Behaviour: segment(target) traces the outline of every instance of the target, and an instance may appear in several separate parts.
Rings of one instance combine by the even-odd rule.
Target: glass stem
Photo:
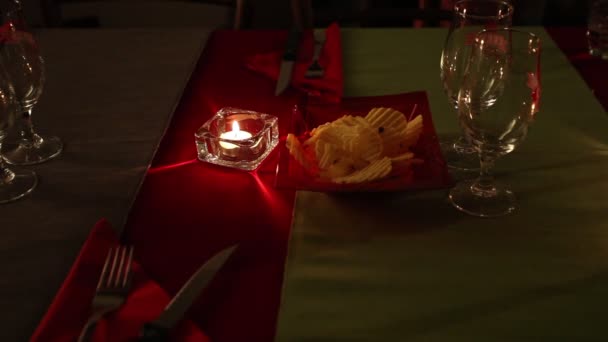
[[[478,178],[471,187],[471,190],[475,195],[483,197],[492,197],[496,195],[497,191],[495,187],[494,178],[492,174],[492,169],[494,166],[495,160],[495,156],[482,150],[479,154],[480,160],[480,174]]]
[[[36,144],[37,136],[34,130],[33,123],[31,118],[32,112],[32,108],[22,111],[22,123],[20,134],[21,139],[20,140],[20,144],[28,147],[32,147],[32,145]]]

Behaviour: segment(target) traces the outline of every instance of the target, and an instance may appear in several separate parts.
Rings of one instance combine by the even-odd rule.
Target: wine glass
[[[34,172],[25,170],[14,171],[7,168],[3,158],[0,157],[0,203],[5,203],[13,201],[22,197],[28,194],[34,189],[37,184],[37,178]],[[14,93],[12,86],[4,69],[0,66],[0,148],[9,128],[13,125],[16,119],[18,106],[16,102]],[[5,48],[0,44],[0,49]]]
[[[1,33],[4,38],[4,47],[1,52],[9,78],[12,83],[21,116],[17,126],[19,133],[17,142],[5,143],[2,152],[7,162],[17,165],[27,165],[40,163],[48,160],[60,154],[63,148],[63,144],[59,138],[52,136],[43,137],[35,132],[31,116],[33,108],[42,93],[45,77],[44,61],[40,54],[37,44],[33,36],[28,30],[23,17],[20,2],[15,0],[3,2],[2,23]]]
[[[528,132],[529,125],[533,120],[539,108],[541,87],[540,76],[540,60],[541,40],[532,33],[510,29],[483,30],[476,36],[461,88],[458,95],[459,121],[464,134],[478,153],[480,162],[480,176],[476,179],[458,183],[449,193],[449,199],[455,207],[469,214],[484,217],[494,217],[509,213],[516,209],[515,195],[505,186],[495,182],[491,172],[497,158],[512,151],[522,143]]]
[[[455,3],[452,22],[445,41],[440,60],[440,75],[444,91],[451,106],[458,110],[458,92],[461,86],[465,68],[469,58],[472,44],[476,34],[486,28],[506,28],[511,26],[513,11],[513,7],[508,1],[482,0],[460,0]],[[442,150],[448,166],[455,169],[468,171],[478,169],[477,155],[469,143],[462,136],[454,141],[442,141]]]

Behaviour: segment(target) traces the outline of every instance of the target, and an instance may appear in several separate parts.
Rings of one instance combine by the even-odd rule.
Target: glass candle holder
[[[278,117],[258,112],[228,107],[220,110],[209,120],[198,129],[195,134],[195,140],[199,160],[210,163],[250,171],[255,170],[278,144],[279,137],[278,128]]]

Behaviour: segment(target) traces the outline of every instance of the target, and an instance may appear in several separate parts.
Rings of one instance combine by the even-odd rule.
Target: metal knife
[[[200,293],[211,280],[232,254],[237,246],[234,245],[219,252],[201,266],[181,288],[168,304],[158,318],[153,321],[144,324],[143,328],[141,329],[138,341],[149,342],[164,342],[169,340],[169,335],[170,331],[183,316]]]
[[[275,90],[275,95],[278,96],[289,86],[291,79],[293,68],[296,60],[297,54],[297,49],[299,44],[301,33],[299,30],[294,28],[289,33],[285,49],[280,68],[279,76],[277,82]]]

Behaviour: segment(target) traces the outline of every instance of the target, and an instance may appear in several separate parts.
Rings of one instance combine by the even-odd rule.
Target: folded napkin
[[[332,103],[336,103],[340,102],[343,95],[343,82],[342,57],[340,31],[339,26],[335,23],[326,28],[326,39],[319,60],[319,64],[324,68],[324,75],[322,78],[312,79],[305,78],[306,71],[312,60],[314,45],[313,32],[310,30],[305,32],[302,37],[298,50],[298,54],[292,75],[291,84],[294,87],[307,93],[314,101]],[[285,46],[285,41],[281,42],[274,51],[255,55],[248,58],[246,62],[248,68],[274,80],[278,79],[280,68]]]
[[[52,303],[30,340],[35,341],[75,341],[90,314],[90,306],[104,261],[110,248],[118,245],[118,240],[109,223],[105,220],[101,220],[95,226],[81,250],[73,266]],[[153,281],[148,278],[140,265],[135,260],[132,266],[132,283],[130,292],[123,306],[116,311],[107,315],[100,320],[92,336],[91,341],[132,341],[136,338],[143,323],[155,319],[170,300],[169,295]],[[208,337],[204,334],[190,321],[184,320],[173,330],[171,341],[209,341]],[[138,254],[135,250],[135,259]]]

